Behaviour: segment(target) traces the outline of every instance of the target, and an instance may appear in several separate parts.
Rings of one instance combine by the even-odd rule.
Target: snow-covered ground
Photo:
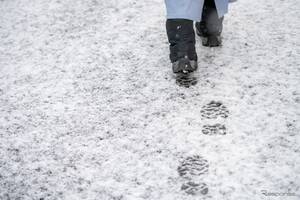
[[[199,57],[198,84],[190,88],[177,87],[172,76],[168,55],[168,46],[165,31],[165,11],[163,0],[0,0],[0,200],[90,199],[107,200],[253,200],[268,199],[300,200],[300,42],[300,0],[242,0],[230,5],[230,12],[224,20],[223,47],[212,49],[202,47],[197,37],[197,50]],[[179,174],[178,169],[186,158],[197,155],[207,161],[209,167],[205,174],[196,178],[198,182],[205,183],[209,189],[207,194],[188,195],[180,188],[187,180]],[[202,115],[204,107],[212,101],[220,101],[229,114],[227,118],[207,119]],[[226,127],[227,135],[203,134],[204,125],[219,123]],[[273,196],[279,193],[290,193],[290,195]],[[275,194],[267,196],[262,190]]]

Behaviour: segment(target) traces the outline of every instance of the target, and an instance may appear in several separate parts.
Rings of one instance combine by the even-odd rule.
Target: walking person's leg
[[[203,46],[207,46],[211,47],[220,46],[221,44],[221,35],[223,27],[223,21],[224,17],[219,17],[215,2],[214,0],[205,0],[203,8],[202,17],[201,21],[196,23],[197,34],[201,37]]]
[[[170,59],[172,63],[172,68],[174,73],[178,73],[182,72],[186,73],[194,71],[197,69],[197,56],[195,48],[195,35],[193,25],[193,21],[200,21],[202,14],[202,8],[204,0],[165,0],[167,11],[167,16],[166,29],[169,42],[170,46]]]

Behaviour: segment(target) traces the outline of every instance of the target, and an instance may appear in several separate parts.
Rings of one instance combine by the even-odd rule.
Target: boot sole
[[[197,61],[191,60],[190,60],[187,58],[182,58],[177,61],[173,63],[172,64],[172,69],[174,73],[189,73],[197,70],[198,66]]]

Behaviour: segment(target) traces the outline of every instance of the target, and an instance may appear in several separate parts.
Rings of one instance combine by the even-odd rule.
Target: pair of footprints
[[[183,159],[177,169],[180,176],[185,179],[185,183],[181,185],[181,189],[186,193],[191,195],[195,195],[199,194],[206,195],[208,192],[208,188],[207,184],[202,181],[203,177],[208,173],[209,165],[207,160],[202,157],[198,155],[194,155]],[[204,119],[209,120],[214,120],[218,118],[226,119],[228,117],[229,113],[228,109],[220,102],[212,101],[201,108],[201,115]],[[226,125],[219,123],[213,123],[204,125],[203,124],[202,133],[206,135],[226,135]]]

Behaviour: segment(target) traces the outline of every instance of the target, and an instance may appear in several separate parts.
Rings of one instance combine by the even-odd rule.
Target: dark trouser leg
[[[185,19],[167,19],[166,26],[167,34],[170,46],[169,45],[170,51],[170,59],[172,63],[173,73],[183,72],[191,72],[197,70],[197,56],[195,48],[195,35],[193,25],[193,21]]]
[[[214,0],[205,0],[203,8],[202,17],[201,22],[196,23],[197,34],[202,38],[202,44],[205,46],[211,46],[209,47],[215,46],[219,46],[221,43],[221,34],[223,27],[223,19],[224,17],[219,18],[217,12],[217,11]]]

